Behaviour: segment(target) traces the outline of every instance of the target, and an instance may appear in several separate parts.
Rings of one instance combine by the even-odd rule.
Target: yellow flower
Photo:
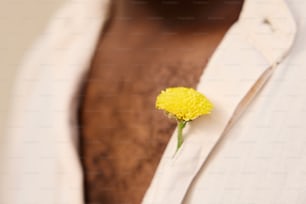
[[[213,108],[213,104],[201,93],[191,88],[181,87],[175,87],[171,88],[168,88],[160,93],[157,97],[156,102],[156,108],[163,110],[169,115],[177,119],[177,144],[176,153],[182,145],[184,140],[183,135],[183,130],[188,122],[193,120],[197,118],[202,115],[210,114]]]
[[[189,121],[193,120],[202,115],[210,114],[213,108],[213,104],[201,93],[197,91],[192,88],[180,87],[176,87],[172,88],[168,88],[160,93],[157,98],[156,103],[156,108],[166,111],[170,115],[175,117],[179,121]]]

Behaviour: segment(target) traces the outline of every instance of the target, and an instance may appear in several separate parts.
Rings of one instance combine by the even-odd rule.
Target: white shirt
[[[306,198],[306,62],[305,15],[306,3],[300,0],[252,0],[245,0],[239,19],[228,31],[211,58],[196,89],[203,93],[214,103],[215,108],[212,114],[198,119],[189,124],[185,132],[185,143],[173,159],[176,142],[176,133],[171,137],[151,184],[143,200],[143,204],[174,204],[178,203],[199,204],[306,204]],[[6,204],[26,204],[30,203],[59,204],[83,204],[83,184],[82,171],[77,151],[76,107],[78,102],[76,96],[79,90],[81,80],[87,70],[102,28],[108,17],[109,0],[71,0],[54,17],[48,29],[29,54],[20,70],[14,94],[12,115],[6,136],[9,142],[6,146],[3,163],[4,167],[0,201]]]

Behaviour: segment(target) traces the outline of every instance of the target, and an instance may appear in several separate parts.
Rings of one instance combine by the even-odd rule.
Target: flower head
[[[175,87],[171,88],[168,88],[160,93],[157,98],[156,103],[156,108],[166,111],[170,115],[175,117],[179,121],[189,121],[193,120],[202,115],[210,114],[213,108],[213,104],[201,93],[197,91],[192,88],[180,87]]]

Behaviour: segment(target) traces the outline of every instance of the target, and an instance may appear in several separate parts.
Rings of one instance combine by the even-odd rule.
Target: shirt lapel
[[[272,0],[265,2],[254,0],[245,0],[239,19],[229,30],[216,50],[206,68],[197,87],[198,91],[204,93],[213,103],[215,107],[211,115],[200,118],[190,123],[184,133],[185,137],[185,141],[182,147],[173,158],[176,146],[176,131],[172,136],[164,153],[151,184],[144,198],[143,203],[147,204],[152,203],[156,204],[161,203],[182,203],[190,185],[199,171],[201,167],[207,160],[220,140],[234,123],[259,91],[288,52],[294,39],[295,33],[295,23],[285,3],[281,0]]]

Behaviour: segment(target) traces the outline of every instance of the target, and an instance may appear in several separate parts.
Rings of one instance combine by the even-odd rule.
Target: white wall
[[[9,105],[8,99],[15,74],[23,55],[33,42],[42,32],[45,27],[48,20],[64,0],[0,0],[0,150],[1,148],[1,144],[6,139],[2,137],[4,128],[6,124]]]

